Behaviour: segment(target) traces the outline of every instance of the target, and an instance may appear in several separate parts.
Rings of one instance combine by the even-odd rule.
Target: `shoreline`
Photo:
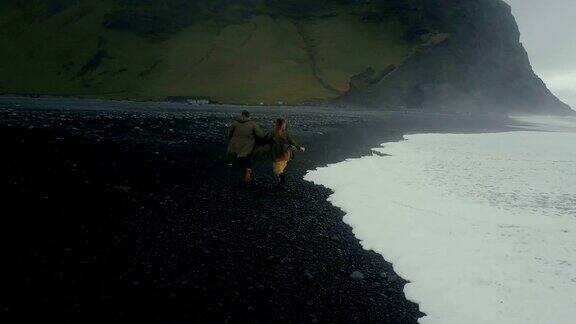
[[[459,116],[435,116],[365,111],[290,110],[281,112],[288,118],[295,136],[307,150],[289,164],[289,186],[283,190],[276,189],[268,164],[259,163],[255,169],[258,182],[256,190],[244,190],[238,184],[238,170],[224,159],[227,125],[241,107],[231,107],[216,111],[201,109],[169,111],[65,111],[61,109],[21,110],[0,107],[0,129],[9,160],[7,189],[11,192],[6,210],[19,206],[22,217],[9,213],[3,228],[17,229],[5,234],[5,240],[17,248],[7,254],[11,281],[5,287],[16,297],[5,309],[9,315],[18,316],[33,312],[51,317],[67,315],[67,320],[84,320],[99,309],[94,320],[115,320],[151,319],[156,322],[205,321],[262,321],[415,323],[420,314],[417,305],[406,300],[402,291],[405,282],[394,273],[391,265],[375,252],[364,251],[350,229],[342,220],[344,213],[326,200],[332,191],[303,180],[303,175],[314,168],[369,154],[382,142],[401,140],[403,135],[416,132],[503,130],[505,121],[481,120]],[[275,116],[276,110],[252,111],[266,130]],[[356,270],[365,277],[360,280],[350,277]]]
[[[484,323],[487,316],[493,322],[535,323],[543,321],[565,322],[574,291],[568,269],[562,264],[571,264],[575,256],[566,248],[574,244],[563,234],[571,232],[574,225],[570,193],[574,191],[574,178],[570,168],[576,157],[572,146],[576,124],[572,119],[570,130],[558,119],[556,124],[541,118],[539,127],[475,134],[412,134],[401,143],[386,143],[375,149],[386,157],[373,155],[345,161],[314,170],[307,174],[307,180],[332,189],[331,203],[347,212],[345,221],[350,224],[367,249],[376,251],[392,262],[401,275],[414,281],[404,288],[410,300],[417,301],[427,314],[424,323]],[[562,261],[551,267],[546,260],[549,254]],[[558,295],[557,301],[541,296]],[[480,306],[470,303],[476,297]],[[537,249],[530,248],[527,244],[539,245]],[[514,262],[509,262],[509,255],[514,255]],[[525,299],[525,295],[534,295],[533,299]],[[444,298],[438,299],[438,292],[442,292]],[[540,196],[549,200],[542,204]],[[496,310],[486,314],[485,309]]]

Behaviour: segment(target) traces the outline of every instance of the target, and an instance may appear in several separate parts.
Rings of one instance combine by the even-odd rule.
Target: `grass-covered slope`
[[[95,0],[7,1],[0,8],[0,93],[27,93],[137,99],[159,99],[171,96],[208,96],[217,101],[229,103],[294,103],[338,97],[349,89],[350,78],[370,68],[379,73],[391,65],[401,64],[415,43],[406,39],[406,25],[398,15],[380,15],[375,18],[367,14],[382,8],[356,4],[352,1],[326,1],[322,7],[306,7],[306,2],[293,1],[166,1]]]

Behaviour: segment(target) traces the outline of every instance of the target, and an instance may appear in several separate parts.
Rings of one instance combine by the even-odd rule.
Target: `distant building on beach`
[[[195,97],[193,98],[187,99],[186,102],[191,105],[203,105],[208,104],[211,102],[209,98],[207,97]]]
[[[200,96],[170,96],[172,97],[168,97],[164,100],[172,102],[179,102],[186,103],[190,105],[203,105],[212,103],[210,97]]]

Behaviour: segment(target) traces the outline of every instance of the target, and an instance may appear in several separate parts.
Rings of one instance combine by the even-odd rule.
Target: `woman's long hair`
[[[285,119],[283,118],[280,118],[276,119],[274,130],[274,137],[281,138],[286,138],[287,136],[287,123]]]

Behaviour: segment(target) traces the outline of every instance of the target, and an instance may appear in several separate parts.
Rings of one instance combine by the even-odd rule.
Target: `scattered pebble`
[[[130,192],[132,188],[128,186],[123,186],[115,185],[117,186],[112,186],[111,189],[112,192],[125,194]]]
[[[361,272],[357,271],[353,271],[350,275],[351,280],[360,281],[364,279],[364,274]]]

